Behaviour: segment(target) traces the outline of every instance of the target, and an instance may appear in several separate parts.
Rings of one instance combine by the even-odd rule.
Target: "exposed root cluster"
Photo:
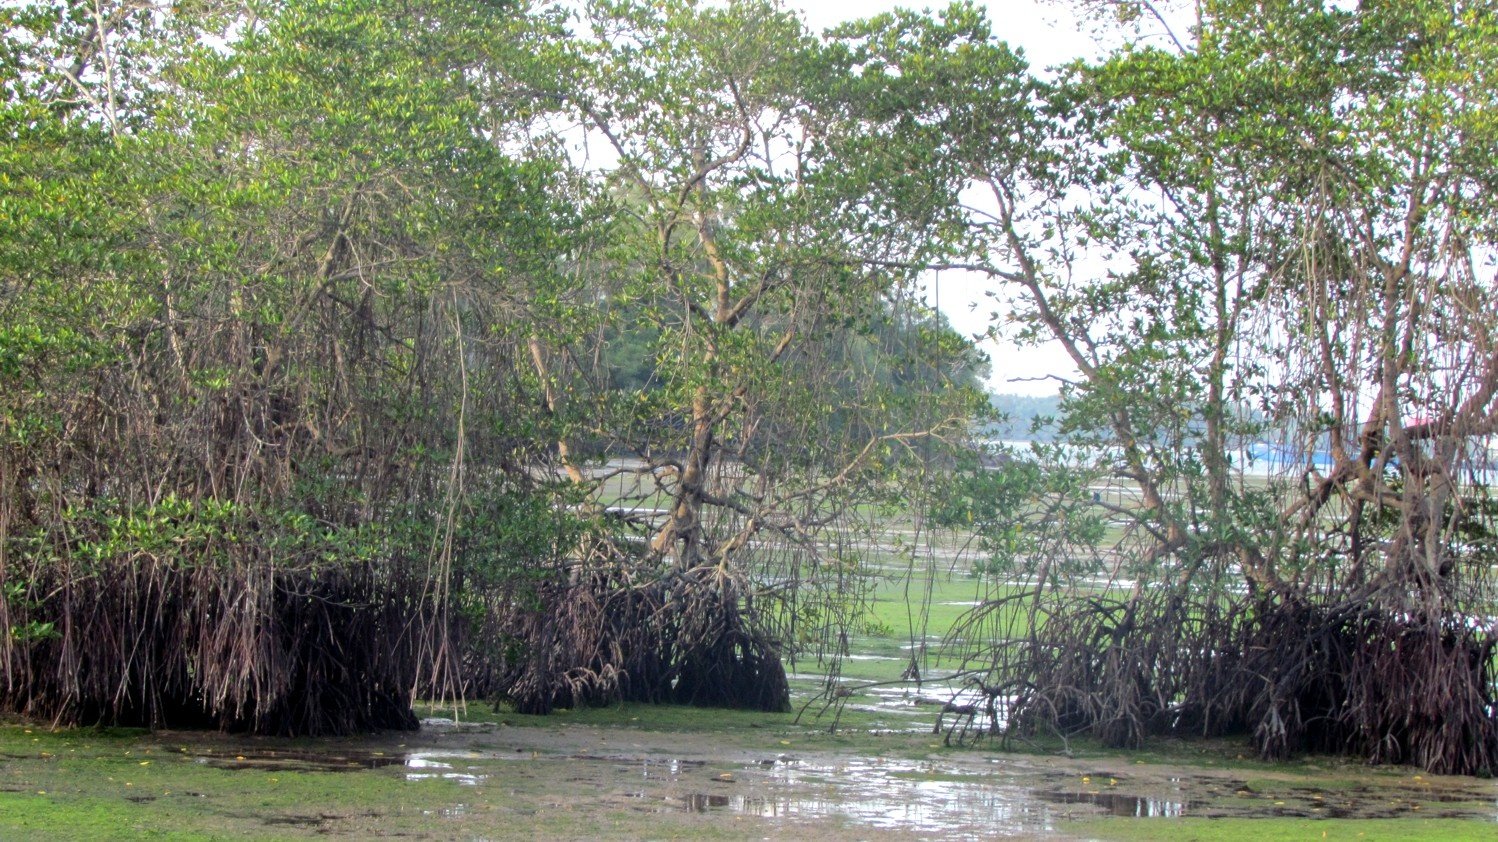
[[[1385,607],[1375,598],[1320,602],[1301,596],[1192,597],[1169,591],[1123,599],[1089,598],[1055,602],[1032,632],[996,647],[993,669],[1007,695],[1007,727],[1013,735],[1047,730],[1067,736],[1085,734],[1112,746],[1136,746],[1155,734],[1249,735],[1259,755],[1271,760],[1306,751],[1347,754],[1378,762],[1414,764],[1435,773],[1490,774],[1498,769],[1498,713],[1494,669],[1495,630],[1453,614],[1432,617]]]
[[[789,689],[776,642],[759,624],[749,591],[741,577],[717,566],[663,572],[633,571],[617,564],[595,569],[574,568],[563,580],[540,584],[528,610],[514,611],[503,634],[511,641],[490,694],[507,699],[522,713],[546,713],[554,709],[630,701],[729,707],[773,711],[789,710]]]
[[[420,586],[367,565],[343,565],[315,572],[238,566],[183,567],[140,559],[104,564],[87,576],[69,576],[61,566],[44,569],[35,583],[44,600],[5,611],[13,627],[47,622],[48,633],[28,641],[10,641],[3,654],[0,707],[60,725],[100,724],[157,727],[205,727],[269,734],[323,735],[418,727],[410,705],[417,661],[411,611],[419,604]]]

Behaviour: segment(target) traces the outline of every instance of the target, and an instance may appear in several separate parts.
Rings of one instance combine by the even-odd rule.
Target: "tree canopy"
[[[1247,732],[1265,756],[1322,747],[1444,771],[1492,772],[1498,752],[1494,691],[1494,437],[1498,427],[1495,9],[1490,2],[1150,2],[1077,0],[1072,7],[1122,34],[1104,58],[1035,73],[975,4],[884,14],[816,34],[776,0],[660,1],[234,0],[36,2],[0,9],[0,244],[0,704],[57,721],[196,723],[290,734],[410,726],[413,695],[503,698],[525,710],[626,699],[785,708],[784,657],[840,654],[893,519],[912,510],[976,534],[991,595],[961,631],[994,725],[1137,744],[1154,732]],[[992,331],[1015,342],[1058,342],[1074,363],[1045,442],[1024,458],[982,458],[985,359],[920,294],[927,271],[981,272],[1009,310]]]
[[[1063,436],[1090,455],[1088,471],[1071,462],[1027,483],[1055,516],[1036,524],[1033,508],[984,509],[1003,566],[1033,585],[1034,611],[1049,616],[1039,640],[998,630],[994,681],[1021,688],[1016,715],[1130,744],[1160,729],[1248,730],[1267,757],[1308,746],[1450,771],[1490,769],[1497,749],[1492,712],[1492,447],[1497,419],[1491,191],[1494,11],[1490,4],[1257,4],[1201,3],[1191,31],[1166,48],[1130,43],[1098,63],[1073,65],[1035,95],[1044,143],[1024,158],[991,154],[982,137],[968,154],[991,203],[967,222],[972,264],[1013,292],[1015,337],[1058,340],[1081,374],[1063,389]],[[1277,441],[1292,470],[1251,479],[1254,444]],[[1066,586],[1090,576],[1118,583],[1123,595],[1086,599]],[[1125,485],[1136,504],[1100,499],[1098,486]],[[1115,530],[1104,546],[1066,536],[1096,534],[1101,525]],[[980,506],[1000,479],[987,477],[973,486]],[[1040,534],[1017,543],[1009,538],[1026,522]]]

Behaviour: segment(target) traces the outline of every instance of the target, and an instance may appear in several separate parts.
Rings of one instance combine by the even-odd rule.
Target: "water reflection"
[[[637,763],[641,776],[647,779],[672,779],[678,776],[687,768],[699,768],[705,765],[704,761],[686,760],[675,758],[643,758]]]
[[[1471,780],[1434,784],[1418,775],[1404,780],[1383,778],[1348,789],[1289,784],[1261,791],[1229,776],[1213,772],[1183,776],[1064,768],[1040,760],[935,756],[925,759],[772,752],[739,756],[731,761],[673,756],[673,751],[643,739],[630,750],[617,753],[547,752],[543,740],[524,745],[378,750],[238,747],[227,752],[201,749],[190,759],[224,768],[400,774],[407,782],[445,781],[476,788],[462,805],[431,805],[429,815],[460,822],[495,809],[485,798],[502,783],[510,793],[533,791],[541,801],[595,796],[600,809],[628,804],[630,809],[662,813],[683,812],[804,821],[829,820],[855,827],[954,838],[973,836],[1042,836],[1058,831],[1060,823],[1096,814],[1166,822],[1184,816],[1215,817],[1287,816],[1373,818],[1421,817],[1494,818],[1494,788]],[[924,703],[906,701],[911,708],[930,710]]]
[[[934,764],[873,758],[848,760],[832,766],[802,763],[777,765],[769,777],[781,785],[772,797],[744,799],[731,805],[735,810],[765,817],[833,817],[880,829],[914,829],[939,834],[963,833],[981,826],[995,833],[1039,833],[1054,830],[1054,816],[1048,804],[1036,801],[1029,789],[994,776],[947,776]]]
[[[694,793],[688,796],[686,804],[688,812],[706,812],[712,809],[729,807],[733,800],[729,796],[723,795],[700,793]]]
[[[405,776],[408,781],[435,779],[453,780],[464,786],[477,786],[488,779],[488,775],[481,773],[481,766],[467,766],[462,770],[455,769],[454,764],[437,759],[438,757],[455,759],[461,757],[473,760],[483,759],[484,756],[475,752],[463,753],[431,751],[433,752],[415,752],[405,755],[404,764],[407,770]]]
[[[1435,818],[1475,819],[1491,827],[1498,815],[1498,792],[1490,782],[1381,772],[1362,775],[1340,769],[1333,775],[1252,785],[1220,770],[1133,765],[1105,770],[1053,759],[976,753],[933,754],[922,760],[849,754],[814,748],[782,739],[764,740],[765,750],[735,749],[730,761],[712,741],[680,739],[634,731],[609,731],[573,739],[561,749],[549,732],[517,730],[484,740],[442,738],[442,748],[335,741],[314,748],[268,740],[176,747],[183,759],[226,769],[397,775],[416,786],[429,781],[464,787],[460,805],[436,786],[423,814],[458,823],[472,823],[500,808],[524,816],[551,809],[580,809],[713,814],[729,822],[736,816],[800,822],[826,820],[853,828],[947,838],[1002,836],[1038,837],[1056,832],[1066,822],[1097,815],[1166,822],[1182,817]],[[918,694],[894,689],[880,695],[884,708],[931,718],[936,695],[929,681]],[[320,817],[275,814],[264,821],[319,828]],[[130,792],[123,797],[145,804],[161,795]],[[185,791],[172,797],[207,797]],[[900,747],[927,742],[901,740]]]
[[[1140,818],[1178,818],[1186,814],[1189,804],[1182,801],[1144,797],[1115,792],[1093,791],[1059,792],[1039,793],[1040,797],[1057,804],[1093,804],[1103,808],[1106,812],[1114,816]]]
[[[1053,831],[1063,811],[1035,796],[1033,780],[979,771],[955,776],[946,764],[876,757],[842,759],[832,763],[819,763],[784,754],[741,762],[733,773],[718,773],[724,765],[669,758],[638,758],[631,764],[611,757],[615,774],[633,769],[636,783],[616,794],[647,811],[736,814],[771,819],[832,819],[871,829],[911,831],[956,839],[982,830],[982,835],[1038,835]],[[595,763],[595,770],[606,773],[600,784],[607,786],[607,768]],[[573,762],[581,759],[576,755],[552,759]]]
[[[377,751],[336,751],[257,748],[245,747],[231,752],[214,753],[211,748],[192,758],[195,763],[221,769],[236,770],[345,772],[356,772],[402,764],[403,756]]]

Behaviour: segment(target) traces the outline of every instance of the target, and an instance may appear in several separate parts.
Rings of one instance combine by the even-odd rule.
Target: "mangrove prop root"
[[[241,565],[187,567],[136,559],[107,563],[88,575],[65,575],[60,566],[44,570],[38,591],[50,594],[19,617],[12,605],[11,622],[50,622],[53,633],[31,641],[7,640],[9,667],[0,684],[0,708],[60,725],[98,724],[155,727],[203,727],[277,735],[328,735],[418,727],[411,705],[417,648],[410,614],[420,602],[420,582],[394,577],[369,565],[346,565],[313,572]]]
[[[490,695],[507,699],[522,713],[547,713],[554,709],[635,701],[778,711],[789,710],[789,689],[776,642],[760,627],[743,580],[714,566],[635,576],[616,566],[604,570],[573,570],[566,580],[544,583],[534,597],[534,610],[514,613],[502,635],[513,642]]]
[[[1166,591],[1128,599],[1080,598],[1051,605],[1043,626],[1030,635],[1013,637],[991,649],[993,672],[1019,688],[1009,705],[1008,730],[1015,735],[1047,731],[1067,736],[1089,735],[1111,746],[1138,746],[1151,734],[1247,735],[1262,758],[1280,759],[1301,751],[1346,754],[1381,763],[1407,763],[1445,774],[1491,774],[1498,770],[1498,711],[1494,683],[1494,628],[1455,614],[1432,616],[1382,606],[1373,598],[1319,602],[1297,596],[1196,597]]]

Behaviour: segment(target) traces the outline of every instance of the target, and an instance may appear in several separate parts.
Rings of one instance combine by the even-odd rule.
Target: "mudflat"
[[[1273,765],[1239,757],[1230,743],[1178,744],[1145,754],[1097,751],[1019,753],[986,747],[953,748],[927,733],[813,728],[776,714],[626,707],[539,719],[481,712],[462,720],[430,715],[419,732],[339,739],[276,739],[193,732],[79,729],[55,731],[24,723],[0,726],[0,838],[40,832],[72,838],[393,837],[424,839],[605,838],[843,839],[1094,838],[1350,838],[1491,838],[1498,830],[1498,782],[1313,759]]]

